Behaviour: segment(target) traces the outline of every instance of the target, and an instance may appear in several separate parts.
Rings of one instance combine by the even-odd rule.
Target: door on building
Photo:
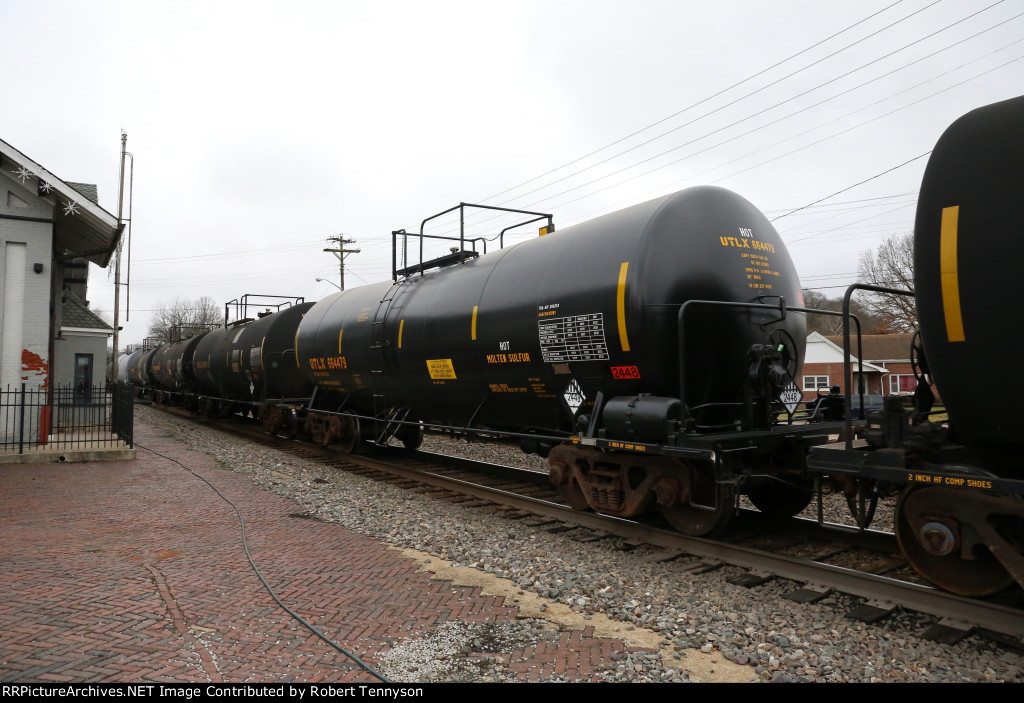
[[[74,391],[74,400],[76,404],[87,403],[91,403],[91,398],[93,371],[93,354],[75,354]]]

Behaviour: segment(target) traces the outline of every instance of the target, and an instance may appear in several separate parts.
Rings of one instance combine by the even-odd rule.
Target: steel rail
[[[818,588],[827,588],[845,594],[885,603],[1014,638],[1024,638],[1024,611],[995,603],[958,596],[934,588],[829,564],[766,552],[758,549],[690,536],[617,517],[576,510],[564,505],[450,477],[422,468],[411,468],[386,459],[360,454],[342,454],[319,445],[274,437],[254,428],[211,422],[214,427],[236,434],[249,434],[269,444],[274,439],[350,465],[379,471],[553,519],[702,559],[713,560]],[[454,463],[456,469],[469,469],[476,466],[489,471],[499,469],[504,476],[535,483],[536,471],[487,463],[441,454],[396,448],[392,449],[394,459],[418,459]]]
[[[552,502],[523,496],[422,470],[405,468],[387,461],[359,455],[346,455],[346,460],[364,466],[394,473],[440,488],[446,488],[480,499],[497,501],[502,504],[591,529],[604,531],[626,539],[639,540],[658,547],[677,550],[694,557],[717,560],[734,566],[770,573],[776,577],[819,587],[827,587],[845,594],[891,603],[913,611],[963,622],[1011,637],[1024,637],[1024,611],[984,601],[957,596],[934,588],[833,565],[764,552],[757,549],[694,537],[612,516],[583,512]]]

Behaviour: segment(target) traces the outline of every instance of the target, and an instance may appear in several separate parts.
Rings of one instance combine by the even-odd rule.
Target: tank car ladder
[[[371,355],[371,390],[373,402],[374,428],[374,443],[378,445],[386,445],[389,438],[397,429],[408,414],[409,408],[395,408],[389,412],[389,408],[385,392],[384,365],[384,351],[386,344],[384,337],[385,321],[396,291],[400,287],[400,283],[395,282],[380,301],[372,322],[370,345]]]

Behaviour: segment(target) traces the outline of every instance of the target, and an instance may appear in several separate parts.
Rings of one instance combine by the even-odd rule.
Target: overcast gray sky
[[[4,0],[0,5],[2,83],[0,137],[65,180],[98,183],[101,205],[116,214],[121,128],[135,160],[130,315],[120,342],[141,342],[154,307],[174,299],[211,295],[219,304],[247,293],[321,298],[336,289],[316,277],[337,281],[337,260],[324,250],[327,237],[344,233],[362,250],[346,259],[347,287],[390,277],[392,229],[418,229],[421,219],[464,201],[551,212],[559,228],[692,185],[715,184],[737,191],[768,214],[787,242],[804,285],[836,296],[855,274],[857,254],[911,228],[925,155],[948,124],[970,109],[1024,93],[1024,4],[1019,0],[897,0],[821,1],[560,0],[504,2],[308,2],[154,2]],[[89,285],[93,305],[113,311],[113,287],[106,271],[93,269]],[[496,221],[477,217],[473,234],[491,233]],[[779,216],[839,192],[813,208]]]

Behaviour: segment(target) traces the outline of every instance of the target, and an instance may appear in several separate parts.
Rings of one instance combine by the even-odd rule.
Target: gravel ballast
[[[814,604],[799,604],[782,598],[795,584],[777,579],[751,590],[726,581],[742,571],[729,566],[703,574],[684,573],[680,564],[646,560],[653,549],[620,550],[615,539],[580,544],[564,533],[555,533],[372,480],[239,439],[144,406],[136,406],[136,420],[154,425],[214,458],[227,470],[248,474],[257,485],[294,499],[303,513],[373,537],[397,548],[418,551],[426,569],[445,564],[511,583],[515,592],[536,600],[535,614],[490,627],[449,622],[426,638],[399,643],[383,657],[382,672],[397,681],[515,681],[501,653],[551,636],[552,628],[566,627],[553,613],[566,612],[582,624],[616,623],[626,640],[632,634],[648,636],[659,652],[626,652],[608,663],[602,678],[609,681],[662,682],[724,679],[697,674],[715,659],[727,665],[730,680],[780,682],[1024,682],[1024,656],[972,634],[955,645],[935,643],[919,637],[935,618],[899,611],[880,624],[868,625],[844,617],[861,600],[835,593]],[[508,448],[460,443],[460,453],[480,460],[509,462]],[[445,452],[452,440],[428,437],[423,449]]]

